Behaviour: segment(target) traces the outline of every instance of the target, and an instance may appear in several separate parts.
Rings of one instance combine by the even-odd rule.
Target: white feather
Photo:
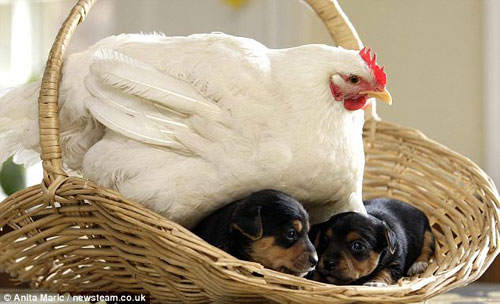
[[[186,82],[160,72],[152,67],[112,50],[101,50],[96,53],[96,58],[90,69],[91,73],[84,79],[86,87],[93,97],[86,100],[86,106],[95,118],[107,127],[121,134],[142,142],[168,147],[186,155],[200,153],[200,145],[207,145],[206,139],[217,140],[221,135],[223,127],[216,128],[210,127],[223,123],[222,118],[231,119],[214,103],[201,96]],[[212,135],[208,130],[218,133]]]
[[[113,92],[113,89],[107,89],[99,88],[100,84],[93,82],[90,78],[86,78],[85,81],[87,90],[94,96],[86,98],[86,106],[94,117],[103,124],[109,128],[128,137],[151,144],[170,147],[177,149],[182,148],[176,141],[173,136],[173,132],[161,125],[164,124],[174,124],[181,127],[186,127],[186,126],[172,121],[161,116],[152,110],[153,105],[148,105],[145,100],[141,100],[133,96],[127,96],[127,98],[118,92]]]
[[[152,67],[131,58],[125,55],[112,50],[103,49],[96,52],[96,59],[90,68],[92,76],[97,77],[105,83],[126,93],[146,99],[163,105],[175,111],[186,114],[191,114],[203,111],[216,113],[220,113],[220,109],[201,96],[187,83],[165,74],[158,71]]]
[[[38,135],[37,109],[36,98],[37,100],[39,82],[35,82],[28,85],[7,90],[0,94],[0,164],[14,154],[14,160],[19,163],[23,163],[29,166],[33,164],[40,159],[36,153],[38,150]]]

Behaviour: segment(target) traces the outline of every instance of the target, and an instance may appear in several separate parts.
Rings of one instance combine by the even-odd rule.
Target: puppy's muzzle
[[[337,264],[335,260],[325,260],[323,264],[325,266],[323,266],[325,270],[329,271],[333,271],[335,268]]]
[[[314,247],[308,238],[296,245],[298,245],[303,248],[302,252],[299,254],[293,262],[295,268],[297,272],[302,273],[306,273],[312,271],[316,266],[318,262],[318,256],[316,251]]]
[[[355,278],[349,276],[351,275],[346,275],[345,269],[339,266],[339,259],[331,257],[332,258],[327,258],[323,256],[317,268],[317,272],[331,284],[338,284],[340,285],[347,284],[355,280]]]

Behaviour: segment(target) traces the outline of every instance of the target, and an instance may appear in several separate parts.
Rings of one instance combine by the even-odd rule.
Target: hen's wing
[[[85,86],[92,96],[86,100],[86,106],[94,117],[105,126],[127,137],[149,144],[167,147],[173,149],[178,153],[191,155],[198,154],[212,142],[230,135],[228,127],[231,123],[232,119],[228,111],[222,108],[215,102],[199,94],[189,83],[162,72],[149,65],[118,52],[112,50],[102,49],[96,53],[96,59],[90,67],[90,73],[85,79]]]

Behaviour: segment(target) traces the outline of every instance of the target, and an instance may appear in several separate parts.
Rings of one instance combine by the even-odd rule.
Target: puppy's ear
[[[394,253],[396,249],[396,236],[394,232],[390,229],[388,225],[384,222],[384,233],[387,246],[390,253],[390,254],[394,254]]]
[[[322,228],[321,224],[315,224],[317,225],[312,225],[308,234],[309,238],[313,243],[313,245],[317,248],[319,248],[319,241]]]
[[[233,215],[231,229],[235,229],[239,231],[246,236],[252,240],[256,240],[262,237],[263,230],[260,212],[261,210],[261,206],[258,206],[245,204],[237,207]]]

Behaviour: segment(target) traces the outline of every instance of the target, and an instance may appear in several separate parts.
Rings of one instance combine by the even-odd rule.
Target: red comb
[[[367,64],[372,70],[377,81],[377,83],[385,87],[387,79],[386,73],[384,71],[384,67],[381,67],[377,65],[376,60],[376,56],[375,52],[372,59],[371,56],[371,49],[366,49],[366,47],[365,47],[359,53],[361,57]]]

